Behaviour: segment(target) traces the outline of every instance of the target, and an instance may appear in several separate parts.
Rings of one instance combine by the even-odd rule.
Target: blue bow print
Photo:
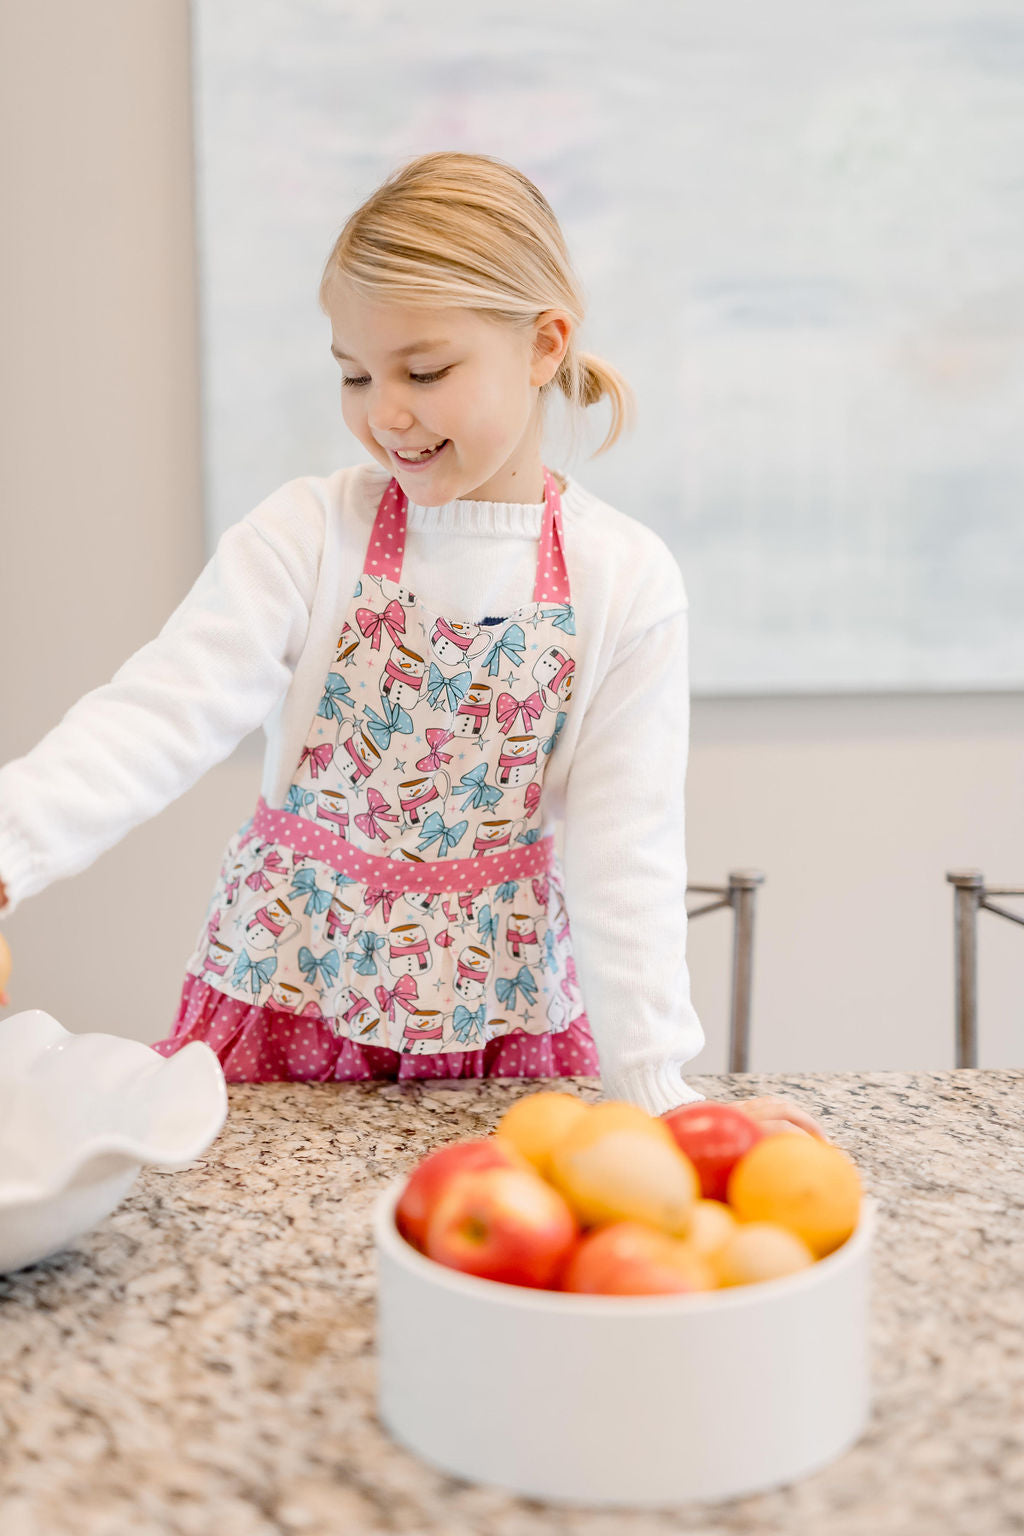
[[[308,983],[315,984],[318,972],[322,973],[324,984],[329,987],[336,981],[340,970],[340,961],[337,949],[329,949],[318,959],[307,946],[301,946],[298,952],[298,962]]]
[[[354,877],[348,875],[342,872],[337,872],[333,878],[335,887],[342,888],[347,885],[357,883]]]
[[[382,698],[381,705],[384,715],[382,719],[372,708],[366,707],[367,728],[382,751],[387,749],[393,733],[412,734],[413,724],[411,717],[406,710],[389,700]]]
[[[492,945],[496,942],[499,922],[499,916],[496,912],[492,915],[489,904],[483,906],[478,914],[478,929],[481,940],[485,940],[489,938]]]
[[[545,934],[545,968],[551,970],[555,970],[555,947],[554,934],[549,927]]]
[[[552,735],[544,740],[542,744],[542,750],[545,754],[549,754],[555,745],[567,718],[567,712],[561,711],[557,713],[554,729]]]
[[[516,623],[511,623],[493,643],[483,660],[490,675],[497,675],[501,661],[501,656],[505,655],[514,666],[521,666],[525,647],[525,636],[522,627]]]
[[[290,900],[301,894],[308,897],[304,910],[305,914],[325,911],[331,904],[331,894],[329,890],[322,890],[316,886],[316,873],[314,869],[304,867],[294,872],[292,888],[289,893]]]
[[[553,620],[554,626],[571,635],[575,635],[574,610],[572,606],[564,604],[551,609],[543,610],[542,616]]]
[[[516,837],[518,843],[529,845],[534,843],[540,839],[543,834],[541,829],[537,828],[533,828]]]
[[[354,968],[357,973],[365,975],[378,974],[376,962],[374,956],[376,951],[384,946],[387,941],[384,935],[377,934],[369,930],[365,930],[359,933],[357,942],[358,947],[346,952],[346,958],[354,960]]]
[[[485,1025],[485,1006],[482,1002],[477,1010],[471,1011],[463,1005],[456,1005],[453,1020],[453,1029],[456,1037],[462,1044],[467,1044],[471,1038],[482,1039]]]
[[[277,957],[270,956],[258,961],[254,960],[248,953],[243,951],[237,959],[233,975],[234,985],[243,985],[248,981],[254,998],[263,985],[269,982],[277,967]]]
[[[354,596],[359,598],[362,594],[362,580],[360,579],[357,583],[354,590]]]
[[[314,802],[315,796],[312,792],[304,790],[297,786],[291,785],[288,790],[285,807],[286,811],[293,814],[300,814],[304,808]]]
[[[427,684],[427,695],[432,706],[438,708],[438,698],[443,691],[446,695],[448,709],[455,711],[460,701],[465,697],[472,680],[472,674],[468,669],[458,673],[451,680],[445,677],[435,663],[431,662]]]
[[[453,792],[457,795],[466,795],[467,799],[463,802],[462,810],[470,806],[475,808],[484,807],[490,810],[503,796],[503,791],[497,787],[486,784],[487,763],[481,761],[476,767],[462,776],[460,783],[462,787],[456,787]]]
[[[324,693],[317,710],[319,716],[340,721],[344,718],[341,706],[341,700],[350,706],[354,704],[348,682],[339,674],[330,671],[326,680]]]
[[[526,966],[522,966],[516,976],[511,978],[499,978],[496,982],[496,992],[501,1003],[510,1007],[515,1007],[517,989],[525,999],[530,1005],[536,1000],[537,986],[532,974]]]
[[[444,857],[449,849],[455,847],[464,835],[468,826],[468,820],[463,820],[448,828],[439,813],[433,812],[426,817],[420,832],[420,840],[419,849],[421,853],[433,842],[437,839],[439,856]]]
[[[497,886],[495,893],[495,899],[505,901],[511,901],[514,897],[518,889],[518,882],[514,881],[506,881]]]

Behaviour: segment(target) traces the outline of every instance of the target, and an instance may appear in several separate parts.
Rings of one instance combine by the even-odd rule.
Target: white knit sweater
[[[272,808],[283,804],[363,562],[377,504],[390,477],[376,464],[366,463],[286,483],[222,536],[214,555],[156,638],[132,655],[108,683],[83,696],[30,752],[0,768],[0,876],[9,896],[0,918],[54,880],[81,871],[137,824],[155,815],[260,725],[267,735],[261,793]],[[566,557],[576,621],[574,694],[561,740],[545,773],[543,805],[564,861],[566,898],[580,985],[600,1058],[604,1091],[656,1113],[702,1097],[682,1080],[682,1067],[701,1050],[705,1038],[690,999],[686,960],[684,793],[688,734],[687,599],[676,559],[655,532],[595,497],[570,476],[562,500]],[[543,505],[457,500],[439,507],[409,506],[403,582],[432,610],[473,623],[531,602]],[[239,806],[239,824],[254,807]]]

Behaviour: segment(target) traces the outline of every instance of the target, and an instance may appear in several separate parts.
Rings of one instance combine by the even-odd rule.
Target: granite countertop
[[[873,1417],[862,1441],[830,1467],[787,1488],[729,1503],[635,1513],[548,1505],[454,1479],[433,1470],[393,1443],[375,1417],[373,1204],[381,1187],[445,1141],[489,1133],[515,1097],[547,1085],[602,1098],[597,1081],[232,1086],[226,1128],[201,1161],[173,1175],[145,1169],[119,1209],[62,1255],[0,1280],[0,1523],[4,1536],[323,1536],[401,1532],[419,1536],[660,1536],[664,1533],[754,1533],[758,1536],[1001,1536],[1024,1527],[1024,1070],[692,1077],[709,1098],[781,1092],[821,1116],[832,1138],[854,1157],[881,1209],[873,1266]]]

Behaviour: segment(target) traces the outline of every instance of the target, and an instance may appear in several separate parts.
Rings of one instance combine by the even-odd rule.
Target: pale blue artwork
[[[561,0],[437,0],[430,6],[387,0],[193,0],[194,82],[208,544],[288,478],[366,461],[341,419],[339,376],[315,294],[326,255],[349,214],[399,163],[444,148],[491,155],[520,167],[541,188],[559,217],[588,299],[580,343],[621,369],[638,394],[638,425],[605,457],[589,460],[609,421],[606,406],[593,407],[579,454],[569,458],[557,409],[544,460],[660,533],[679,561],[690,597],[693,692],[713,694],[1020,688],[1024,672],[1024,8],[1015,0],[860,0],[857,4]]]

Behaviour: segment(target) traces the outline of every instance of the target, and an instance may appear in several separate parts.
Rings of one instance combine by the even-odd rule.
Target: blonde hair
[[[553,210],[539,189],[517,169],[491,156],[435,151],[399,165],[347,220],[327,259],[319,288],[320,307],[326,311],[325,295],[332,276],[341,275],[370,298],[426,307],[456,306],[478,311],[515,328],[528,328],[541,312],[552,308],[567,311],[574,323],[566,353],[556,374],[540,390],[541,401],[559,389],[569,404],[573,439],[583,409],[608,398],[612,414],[610,429],[593,456],[606,452],[635,417],[635,395],[624,377],[605,360],[577,348],[576,331],[584,319],[584,294]]]

